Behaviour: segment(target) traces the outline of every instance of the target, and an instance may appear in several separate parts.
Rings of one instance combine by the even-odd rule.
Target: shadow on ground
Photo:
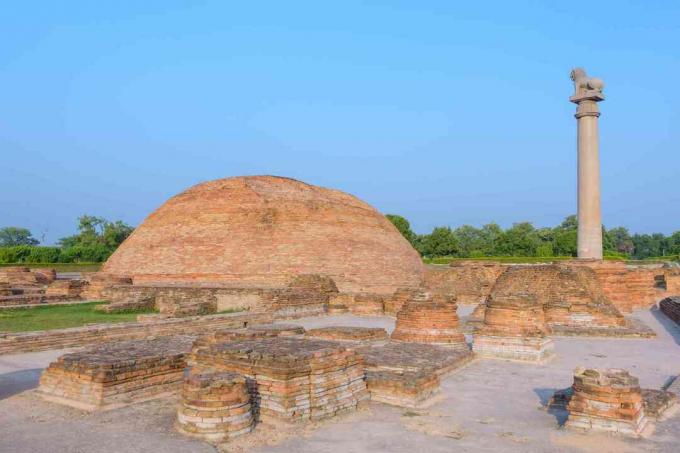
[[[552,398],[556,391],[565,389],[549,388],[534,388],[533,391],[539,397],[541,405],[545,408],[546,412],[554,416],[559,427],[564,425],[568,417],[568,412],[565,407],[551,403]]]
[[[680,345],[680,327],[674,321],[669,318],[662,312],[661,312],[657,306],[655,306],[649,310],[654,317],[664,328],[668,334],[672,337],[676,344]]]
[[[13,396],[17,394],[38,387],[40,377],[43,370],[42,368],[33,368],[35,369],[20,370],[7,373],[0,375],[0,400]]]

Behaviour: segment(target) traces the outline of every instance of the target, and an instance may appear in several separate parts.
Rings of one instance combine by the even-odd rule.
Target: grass
[[[18,267],[41,268],[53,268],[58,272],[95,272],[99,270],[103,263],[0,263],[0,267]]]
[[[120,313],[104,313],[95,311],[94,307],[103,303],[101,302],[91,302],[82,304],[43,306],[27,308],[0,309],[0,332],[18,332],[48,330],[82,326],[89,324],[106,323],[115,323],[135,321],[138,314],[154,312],[152,310]]]

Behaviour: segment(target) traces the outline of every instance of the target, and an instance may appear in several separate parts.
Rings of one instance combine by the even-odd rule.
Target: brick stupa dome
[[[135,284],[217,284],[242,287],[282,287],[298,274],[322,274],[333,278],[341,292],[389,294],[402,287],[417,287],[422,280],[423,265],[418,254],[387,219],[371,206],[355,197],[341,191],[318,187],[288,178],[269,176],[248,176],[215,180],[196,185],[170,199],[148,217],[104,264],[102,271],[110,274],[132,276]]]

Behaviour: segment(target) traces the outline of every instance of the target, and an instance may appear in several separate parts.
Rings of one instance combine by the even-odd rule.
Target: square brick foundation
[[[176,393],[181,389],[187,356],[196,337],[184,336],[158,338],[153,340],[136,340],[111,343],[78,352],[63,355],[56,361],[50,364],[41,377],[38,392],[44,399],[88,411],[112,409]]]
[[[546,337],[492,336],[476,334],[474,337],[473,348],[473,352],[480,357],[539,363],[544,363],[550,360],[554,357],[554,343],[550,338]]]

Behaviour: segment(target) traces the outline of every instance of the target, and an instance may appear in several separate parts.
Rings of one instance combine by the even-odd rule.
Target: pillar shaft
[[[599,140],[598,125],[599,112],[596,102],[591,100],[585,100],[580,103],[576,114],[578,134],[578,238],[577,251],[579,259],[603,259],[602,240],[602,232],[600,188]]]

